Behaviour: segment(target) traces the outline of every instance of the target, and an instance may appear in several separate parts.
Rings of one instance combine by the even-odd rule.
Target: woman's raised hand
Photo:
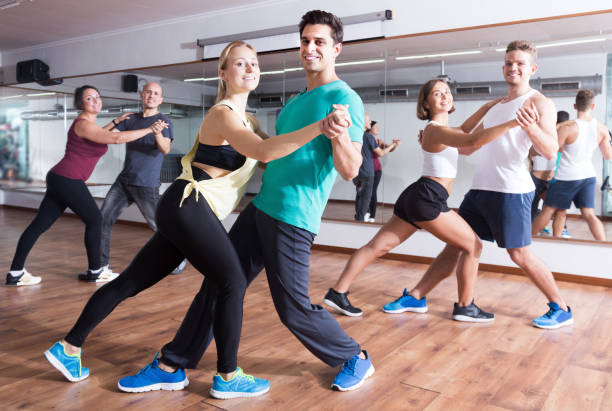
[[[162,132],[163,130],[164,129],[168,127],[168,123],[165,122],[161,120],[158,120],[149,127],[153,133],[154,134],[158,134]]]
[[[540,117],[536,107],[533,102],[529,107],[523,106],[517,111],[516,116],[516,120],[520,127],[524,129],[538,123],[540,119]]]
[[[330,139],[336,138],[345,132],[352,124],[351,118],[348,109],[348,105],[343,105],[333,104],[334,111],[331,113],[321,121],[321,132]]]

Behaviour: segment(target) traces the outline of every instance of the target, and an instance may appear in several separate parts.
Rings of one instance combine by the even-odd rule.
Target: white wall
[[[529,0],[517,0],[513,2],[496,2],[481,0],[440,0],[436,2],[414,2],[402,0],[386,0],[375,2],[368,0],[313,0],[306,2],[295,0],[268,2],[165,21],[108,33],[99,34],[16,50],[4,51],[2,55],[2,63],[5,70],[4,82],[13,82],[15,77],[14,67],[18,61],[39,58],[49,64],[52,77],[61,77],[198,60],[202,56],[201,49],[193,46],[197,39],[297,24],[302,14],[309,10],[318,8],[330,11],[342,17],[389,9],[394,11],[394,20],[383,23],[386,36],[392,36],[490,24],[608,9],[609,0],[593,0],[586,2],[558,0],[552,8],[548,2],[536,2]],[[287,47],[294,47],[298,44],[288,44]]]

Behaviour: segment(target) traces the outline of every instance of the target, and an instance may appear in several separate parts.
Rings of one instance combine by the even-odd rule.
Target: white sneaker
[[[369,221],[370,217],[370,213],[368,212],[366,212],[364,216],[364,221],[367,222]]]
[[[365,221],[373,223],[376,222],[375,218],[369,218]]]
[[[41,277],[32,275],[24,269],[22,274],[18,276],[14,276],[8,272],[6,279],[6,285],[14,286],[18,286],[35,285],[41,283]]]

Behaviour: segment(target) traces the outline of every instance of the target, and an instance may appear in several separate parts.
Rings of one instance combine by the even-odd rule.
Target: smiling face
[[[425,100],[424,107],[428,110],[430,118],[439,113],[450,113],[453,107],[453,97],[449,87],[445,81],[437,81],[433,87]]]
[[[371,127],[371,134],[375,135],[373,136],[378,136],[379,132],[379,127],[378,122]]]
[[[505,58],[504,65],[502,69],[504,78],[509,85],[522,85],[526,83],[528,84],[530,78],[537,70],[537,64],[533,61],[533,57],[527,52],[520,50],[513,50],[506,53]]]
[[[150,82],[145,85],[143,90],[141,93],[141,98],[145,109],[155,109],[161,104],[163,100],[162,93],[162,89],[160,85],[154,82]]]
[[[83,112],[93,113],[98,114],[102,108],[102,102],[99,93],[94,89],[87,88],[83,92],[82,98]]]
[[[258,85],[260,77],[260,70],[256,53],[248,47],[244,46],[238,46],[231,49],[225,64],[225,68],[219,69],[219,76],[225,82],[228,92],[232,93],[237,92],[249,92],[255,89]]]
[[[325,24],[309,24],[304,27],[302,32],[300,44],[300,59],[305,70],[310,73],[317,72],[333,71],[336,58],[339,54],[342,47],[341,43],[334,44],[331,27]]]

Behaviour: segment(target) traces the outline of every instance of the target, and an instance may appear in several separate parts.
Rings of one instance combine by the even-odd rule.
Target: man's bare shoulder
[[[573,131],[578,131],[578,126],[575,120],[569,120],[557,124],[556,127],[558,131],[570,132]]]

